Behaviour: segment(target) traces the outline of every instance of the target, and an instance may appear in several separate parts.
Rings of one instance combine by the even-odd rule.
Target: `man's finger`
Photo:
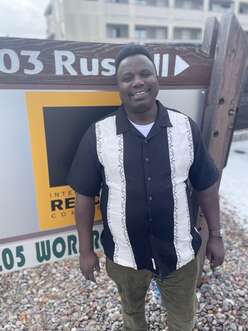
[[[93,272],[92,272],[88,274],[88,280],[92,281],[92,282],[96,283],[95,277]]]
[[[95,266],[95,270],[99,272],[100,272],[100,266],[99,261],[98,261]]]
[[[207,258],[211,263],[212,258],[211,253],[207,251],[206,254]]]
[[[219,266],[220,264],[221,266],[221,258],[212,258],[211,263],[210,261],[211,268],[215,268]]]
[[[210,266],[212,270],[216,268],[217,264],[216,266],[216,262],[217,261],[213,260],[211,261],[210,262]]]
[[[217,267],[221,265],[222,265],[223,261],[224,260],[220,257],[216,259],[215,262],[215,267]]]

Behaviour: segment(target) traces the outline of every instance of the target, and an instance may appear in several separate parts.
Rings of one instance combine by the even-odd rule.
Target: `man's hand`
[[[99,260],[96,254],[92,251],[85,255],[80,254],[80,268],[82,273],[86,280],[89,280],[96,283],[95,277],[94,275],[94,271],[96,271],[100,272]]]
[[[77,193],[76,199],[75,214],[76,224],[78,232],[79,238],[79,247],[80,255],[79,259],[80,263],[80,268],[83,275],[86,279],[95,282],[94,271],[100,271],[99,262],[97,255],[94,252],[92,238],[92,231],[94,220],[94,212],[95,210],[94,205],[94,201],[95,201],[94,197],[85,196]]]
[[[210,236],[207,244],[206,251],[206,255],[210,263],[211,268],[213,269],[222,264],[224,260],[225,253],[223,241],[221,237],[212,237]]]

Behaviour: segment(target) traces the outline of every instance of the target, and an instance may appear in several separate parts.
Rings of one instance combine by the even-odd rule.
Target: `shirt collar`
[[[131,124],[127,117],[127,115],[123,103],[118,109],[116,115],[116,131],[117,135],[125,132],[131,129]],[[155,123],[157,123],[162,127],[172,127],[172,125],[170,121],[167,108],[161,104],[157,99],[156,101],[158,108],[158,112],[157,117]]]

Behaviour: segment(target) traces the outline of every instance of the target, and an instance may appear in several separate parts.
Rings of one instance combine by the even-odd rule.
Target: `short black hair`
[[[143,55],[150,59],[153,64],[153,60],[152,56],[148,50],[142,45],[131,43],[130,43],[121,48],[121,49],[117,55],[115,62],[116,72],[117,73],[119,66],[122,60],[130,56],[139,55]]]

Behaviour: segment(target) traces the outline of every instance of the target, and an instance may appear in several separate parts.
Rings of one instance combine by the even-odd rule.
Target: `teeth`
[[[141,95],[145,93],[145,91],[138,91],[140,92],[136,92],[135,95]]]

